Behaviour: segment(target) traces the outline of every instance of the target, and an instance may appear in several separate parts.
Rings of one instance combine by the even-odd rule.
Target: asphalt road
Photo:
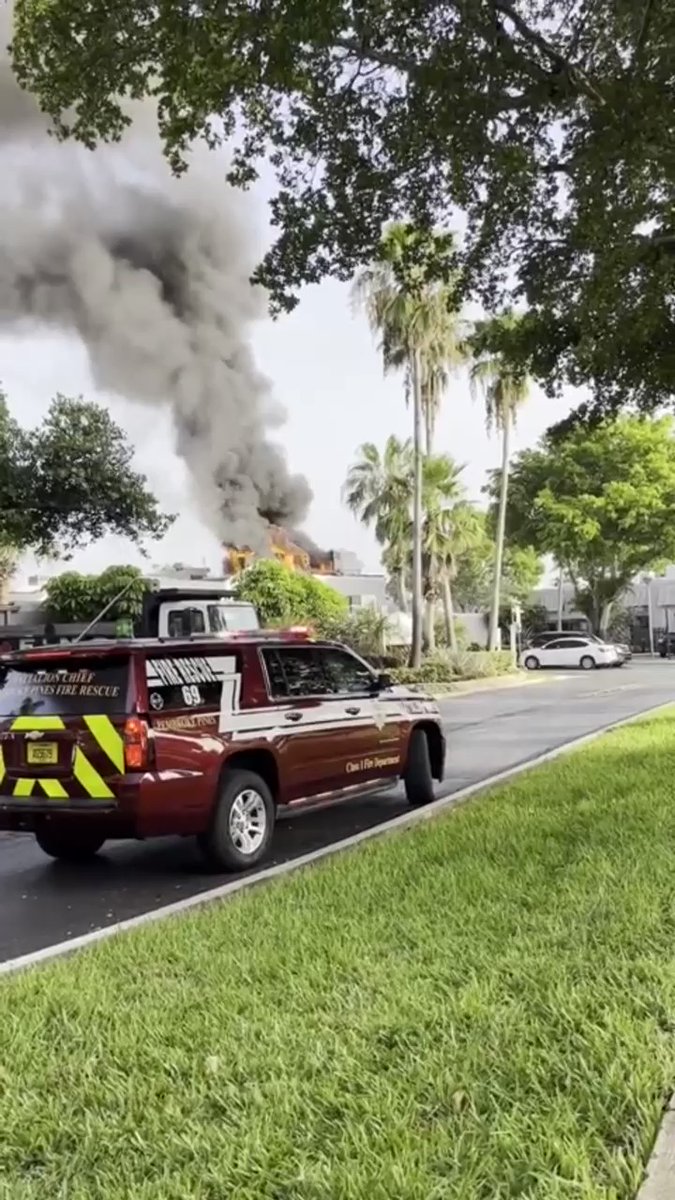
[[[77,867],[52,862],[42,854],[28,835],[0,835],[0,962],[175,901],[213,887],[220,880],[203,870],[189,840],[163,839],[145,843],[111,843],[93,863]],[[565,679],[455,697],[442,703],[449,752],[446,780],[438,794],[449,794],[537,756],[572,739],[675,698],[675,663],[635,661],[620,671],[569,674]],[[406,808],[399,788],[388,794],[311,814],[281,819],[277,827],[273,861],[285,861],[388,819]]]

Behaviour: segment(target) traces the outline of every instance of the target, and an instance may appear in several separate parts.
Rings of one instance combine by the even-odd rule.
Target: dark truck
[[[261,627],[253,604],[235,599],[222,581],[192,581],[184,587],[157,587],[145,595],[141,617],[134,623],[105,620],[106,609],[102,611],[100,619],[90,623],[53,623],[48,621],[32,625],[7,625],[0,630],[0,650],[4,652],[44,645],[127,637],[171,639],[197,636],[215,637],[230,632],[256,630]]]

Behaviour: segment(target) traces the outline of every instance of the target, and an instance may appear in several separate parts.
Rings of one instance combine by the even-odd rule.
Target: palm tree
[[[427,456],[433,453],[433,439],[443,396],[449,384],[450,375],[467,362],[470,356],[469,325],[461,319],[453,301],[453,289],[450,285],[436,286],[429,297],[430,314],[429,337],[422,363],[422,404],[425,428],[425,448]]]
[[[448,645],[453,652],[458,651],[454,613],[453,584],[462,560],[479,546],[484,538],[484,531],[481,515],[468,500],[460,500],[440,514],[439,526],[436,536],[436,551],[442,590],[445,632]]]
[[[530,379],[525,368],[517,365],[508,357],[505,348],[522,318],[508,312],[502,315],[477,324],[473,338],[475,359],[471,372],[471,389],[481,391],[485,401],[488,430],[498,429],[502,437],[502,457],[500,473],[500,487],[495,552],[494,575],[489,627],[489,649],[496,650],[498,639],[501,581],[504,549],[510,456],[511,432],[515,425],[518,411],[529,395]]]
[[[438,397],[438,376],[434,376],[436,390],[430,389],[430,366],[439,367],[439,322],[442,314],[452,311],[452,288],[437,281],[440,274],[452,279],[453,265],[452,237],[414,228],[410,223],[395,223],[384,234],[377,260],[362,271],[355,282],[354,297],[364,308],[371,328],[379,339],[385,371],[404,368],[406,396],[412,396],[414,478],[412,528],[412,630],[411,665],[421,664],[423,587],[422,568],[422,478],[425,381],[427,385],[427,404],[430,415]],[[433,429],[432,415],[426,421],[428,445]],[[433,274],[428,270],[431,260],[435,260]]]
[[[435,612],[440,590],[443,599],[446,630],[450,644],[454,649],[455,635],[449,572],[448,567],[454,553],[453,542],[454,526],[453,513],[463,492],[460,476],[464,467],[458,466],[448,455],[426,456],[424,461],[422,486],[424,515],[423,530],[423,573],[427,620],[426,643],[429,651],[433,652],[435,648]]]
[[[373,527],[376,539],[384,549],[385,566],[396,581],[398,599],[402,611],[407,611],[406,583],[410,558],[410,512],[412,492],[411,482],[414,464],[411,439],[403,441],[391,434],[386,443],[382,455],[372,442],[360,445],[356,462],[350,467],[342,494],[347,507],[365,524]]]

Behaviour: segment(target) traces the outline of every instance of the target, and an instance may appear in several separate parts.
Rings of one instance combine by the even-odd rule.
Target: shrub
[[[426,660],[420,668],[396,668],[392,673],[397,682],[409,685],[450,683],[455,681],[485,678],[507,674],[513,671],[513,659],[510,651],[477,651],[479,652],[461,651],[455,654],[436,655]]]
[[[322,636],[345,644],[366,659],[380,661],[385,657],[387,644],[387,630],[388,620],[385,614],[374,608],[369,606],[340,616],[336,619],[325,623],[321,629]]]
[[[468,647],[469,635],[465,625],[461,620],[455,618],[455,634],[458,646],[462,651]],[[441,618],[435,621],[435,637],[437,647],[441,648],[448,647],[448,643],[444,618]]]

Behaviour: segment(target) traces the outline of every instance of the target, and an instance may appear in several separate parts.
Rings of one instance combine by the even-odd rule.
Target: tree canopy
[[[41,425],[26,431],[11,416],[4,394],[0,391],[0,542],[19,551],[30,549],[41,555],[67,554],[84,543],[111,534],[121,534],[140,546],[145,538],[162,537],[174,518],[160,514],[157,502],[148,489],[145,477],[132,468],[133,451],[124,433],[105,409],[83,400],[57,395]]]
[[[657,567],[675,558],[675,443],[673,419],[648,420],[626,416],[614,422],[606,422],[590,430],[572,429],[563,439],[544,438],[538,448],[523,451],[513,459],[506,530],[515,543],[535,546],[540,553],[551,553],[573,582],[580,608],[588,615],[595,629],[606,628],[612,605],[639,572]],[[495,473],[491,487],[494,498],[500,485]]]
[[[72,571],[64,572],[49,579],[45,587],[47,612],[50,619],[56,622],[74,623],[91,621],[126,587],[124,595],[109,608],[103,620],[113,621],[123,618],[136,619],[141,615],[144,595],[151,587],[151,581],[145,578],[138,568],[130,565],[110,566],[99,575],[87,575]]]
[[[263,626],[281,626],[297,623],[315,625],[319,630],[332,625],[348,613],[348,600],[329,585],[313,577],[294,571],[273,559],[261,559],[256,561],[237,577],[234,589],[238,598],[250,602],[254,605]]]
[[[485,513],[476,511],[474,517],[481,534],[468,545],[458,557],[453,587],[455,602],[459,612],[468,612],[486,610],[490,603],[494,569],[495,546],[491,521]],[[540,556],[530,545],[506,544],[504,551],[502,570],[501,595],[503,608],[516,604],[525,605],[535,589],[539,586],[543,572],[543,564]]]
[[[357,6],[319,0],[278,0],[272,5],[239,0],[147,5],[103,0],[16,0],[13,53],[16,73],[66,134],[90,144],[120,136],[129,120],[127,98],[154,97],[164,148],[175,171],[183,168],[192,138],[231,144],[230,182],[244,187],[254,181],[264,160],[277,175],[271,217],[278,235],[258,272],[277,308],[291,306],[300,286],[331,274],[345,280],[374,256],[384,223],[399,219],[447,229],[461,211],[467,222],[459,259],[463,287],[493,311],[517,297],[530,311],[513,344],[541,378],[593,383],[595,411],[608,411],[630,397],[647,411],[675,391],[675,331],[671,299],[675,291],[674,158],[675,90],[675,8],[670,0],[367,0]]]

